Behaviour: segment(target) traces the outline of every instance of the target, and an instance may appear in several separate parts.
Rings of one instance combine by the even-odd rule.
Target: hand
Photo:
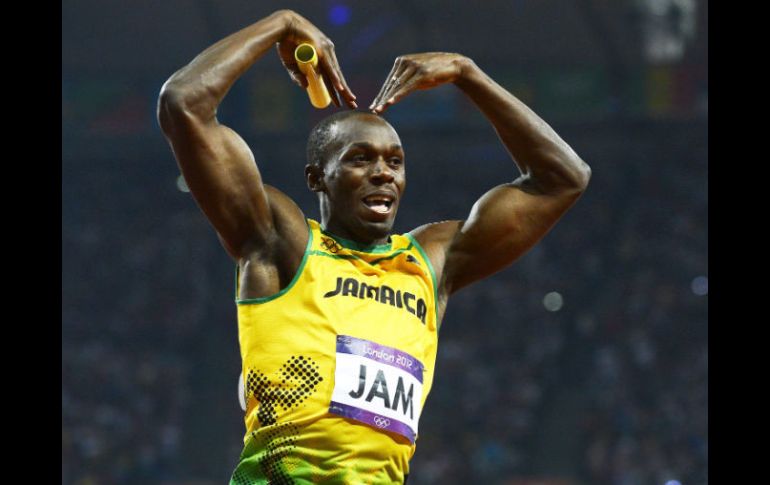
[[[284,66],[288,71],[293,81],[303,88],[307,87],[308,83],[304,74],[299,70],[294,54],[296,47],[302,43],[308,42],[314,46],[317,53],[319,71],[335,106],[340,107],[340,94],[349,106],[354,109],[358,107],[355,101],[356,97],[347,85],[336,57],[332,41],[308,20],[293,11],[286,11],[286,33],[277,44],[278,53]]]
[[[369,107],[375,114],[380,114],[388,107],[398,102],[405,96],[415,90],[432,88],[442,84],[455,82],[462,73],[464,63],[470,59],[466,57],[455,53],[432,52],[426,53],[404,55],[397,58],[392,69],[378,95]]]

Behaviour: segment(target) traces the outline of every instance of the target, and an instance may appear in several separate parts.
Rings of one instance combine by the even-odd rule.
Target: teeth
[[[376,212],[380,213],[384,213],[388,212],[389,208],[388,205],[380,203],[376,203],[378,204],[371,205],[370,208]]]
[[[386,198],[374,197],[369,197],[363,200],[366,205],[370,207],[379,206],[383,206],[387,209],[389,209],[393,202],[392,200]]]

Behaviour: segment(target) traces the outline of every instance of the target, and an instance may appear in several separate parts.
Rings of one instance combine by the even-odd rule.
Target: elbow
[[[579,196],[585,191],[589,183],[592,173],[590,166],[576,156],[566,160],[561,159],[560,164],[562,168],[559,172],[551,174],[554,176],[553,183],[554,190]]]
[[[581,193],[586,189],[590,180],[592,173],[590,166],[582,160],[582,158],[570,150],[571,153],[563,157],[559,164],[566,169],[563,173],[563,182],[569,187],[570,191]]]
[[[588,185],[592,175],[592,171],[590,166],[584,162],[582,160],[578,159],[576,174],[576,186],[581,193],[586,189]]]
[[[174,81],[173,75],[162,87],[159,94],[157,105],[157,118],[161,128],[166,134],[173,125],[187,121],[193,118],[200,120],[209,119],[214,116],[214,110],[208,108],[205,103],[201,102],[201,96],[190,87]]]
[[[168,112],[183,111],[187,109],[191,103],[192,97],[188,89],[181,85],[174,82],[172,76],[161,88],[158,100],[158,112]]]
[[[182,90],[177,87],[169,80],[161,88],[157,104],[157,118],[162,130],[167,133],[171,121],[184,111],[185,97]]]

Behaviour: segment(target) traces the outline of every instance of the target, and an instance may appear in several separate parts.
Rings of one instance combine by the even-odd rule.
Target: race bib
[[[341,335],[337,337],[335,381],[329,412],[364,423],[378,429],[382,429],[400,434],[413,443],[418,430],[423,383],[423,365],[417,359],[402,351],[366,340],[348,336]]]

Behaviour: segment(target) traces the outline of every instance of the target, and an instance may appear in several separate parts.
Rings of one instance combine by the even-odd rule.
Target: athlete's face
[[[339,235],[363,242],[370,242],[386,238],[392,229],[402,193],[406,187],[404,154],[399,137],[393,128],[380,117],[372,114],[363,113],[359,116],[354,116],[337,122],[333,128],[335,141],[330,145],[328,158],[323,169],[322,182],[322,206],[326,205],[327,214],[326,229]]]

